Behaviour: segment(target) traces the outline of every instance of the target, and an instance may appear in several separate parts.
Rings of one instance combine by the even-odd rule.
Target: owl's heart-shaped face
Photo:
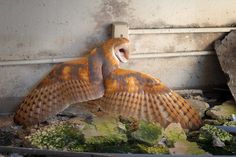
[[[129,40],[125,38],[114,38],[105,42],[102,47],[103,48],[103,52],[104,56],[106,59],[110,64],[111,65],[116,66],[120,64],[120,63],[124,63],[128,61],[129,57]]]
[[[129,57],[129,44],[127,43],[125,43],[114,47],[113,53],[115,58],[120,62],[122,63],[126,63],[128,61]]]

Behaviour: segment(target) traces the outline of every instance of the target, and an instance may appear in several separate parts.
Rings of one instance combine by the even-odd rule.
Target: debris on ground
[[[23,128],[13,123],[12,116],[0,116],[0,145],[5,146],[10,146],[46,149],[60,151],[87,152],[114,153],[133,153],[156,154],[194,155],[202,155],[206,154],[221,155],[236,155],[236,135],[228,130],[226,129],[235,129],[236,123],[232,118],[232,114],[236,114],[235,109],[236,105],[233,101],[217,102],[218,98],[210,97],[211,98],[205,97],[201,94],[187,95],[188,101],[199,111],[203,120],[203,126],[199,130],[191,131],[183,129],[179,123],[170,123],[166,128],[162,128],[160,124],[132,118],[119,117],[115,117],[109,114],[89,112],[78,104],[74,105],[43,123],[29,127]],[[217,105],[208,104],[209,102],[213,102]]]

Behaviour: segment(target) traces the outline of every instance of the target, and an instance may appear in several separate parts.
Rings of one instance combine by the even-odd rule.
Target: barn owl
[[[15,122],[27,126],[39,123],[54,115],[62,111],[72,104],[82,102],[90,102],[95,105],[98,104],[104,111],[124,116],[132,117],[160,123],[164,127],[173,122],[177,122],[181,124],[183,128],[190,129],[194,129],[199,128],[201,124],[201,120],[197,111],[182,97],[167,87],[158,79],[144,73],[119,68],[120,63],[124,63],[128,61],[129,57],[129,41],[124,38],[114,38],[105,42],[98,48],[92,50],[87,57],[79,58],[81,59],[65,62],[55,66],[52,70],[26,97],[21,104],[14,117]]]

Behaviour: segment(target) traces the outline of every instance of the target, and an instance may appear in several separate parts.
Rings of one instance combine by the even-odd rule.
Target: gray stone
[[[167,141],[168,145],[172,145],[178,141],[185,140],[187,139],[187,137],[184,130],[181,126],[180,123],[172,123],[170,124],[165,128],[163,136],[164,135],[167,139]]]
[[[235,101],[236,99],[236,31],[232,31],[221,41],[219,40],[215,42],[215,48],[220,64],[222,69],[225,73],[228,80],[228,85],[232,94],[234,98]]]
[[[13,123],[13,116],[9,116],[7,115],[5,116],[0,116],[0,129],[2,127],[6,127],[12,125]]]
[[[121,131],[120,130],[119,126],[119,122],[118,118],[113,117],[109,117],[103,116],[105,117],[95,117],[90,125],[87,122],[82,130],[83,135],[84,135],[86,145],[87,144],[93,144],[97,145],[102,144],[109,144],[116,143],[127,142],[127,136]]]
[[[215,125],[222,125],[223,123],[223,122],[213,119],[204,119],[203,122],[204,124]]]
[[[212,143],[214,147],[224,147],[225,145],[225,143],[220,140],[221,139],[216,136],[213,136],[213,140]]]
[[[205,150],[199,148],[199,146],[194,142],[190,142],[185,140],[183,141],[179,141],[174,144],[174,148],[170,148],[169,151],[171,155],[204,155],[208,154],[208,153],[204,151]]]
[[[217,106],[215,106],[207,111],[206,114],[211,117],[211,118],[220,120],[231,119],[232,115],[232,114],[236,114],[236,106],[234,102],[235,101],[227,101],[222,104]]]
[[[205,115],[206,110],[210,107],[209,104],[203,101],[199,100],[191,99],[187,99],[187,100],[192,106],[193,107],[199,112],[200,116],[200,117],[204,117]]]

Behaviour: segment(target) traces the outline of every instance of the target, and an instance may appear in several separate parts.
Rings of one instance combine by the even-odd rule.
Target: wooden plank
[[[236,100],[236,31],[233,31],[227,35],[222,41],[218,40],[215,44],[215,47],[218,58],[220,62],[221,67],[225,74],[228,79],[228,85],[235,100]]]

